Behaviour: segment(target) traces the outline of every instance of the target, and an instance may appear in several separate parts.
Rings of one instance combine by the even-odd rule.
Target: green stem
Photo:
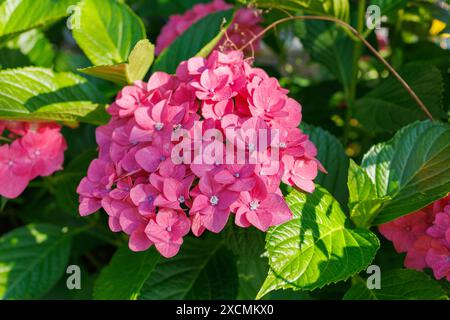
[[[349,141],[349,135],[351,128],[350,122],[353,116],[354,108],[355,108],[356,90],[358,82],[359,63],[362,53],[362,42],[355,42],[354,44],[352,62],[352,73],[350,85],[346,91],[347,97],[347,108],[345,125],[344,132],[344,145],[346,146]],[[364,27],[366,4],[365,0],[358,0],[357,24],[356,29],[358,33],[362,34]]]

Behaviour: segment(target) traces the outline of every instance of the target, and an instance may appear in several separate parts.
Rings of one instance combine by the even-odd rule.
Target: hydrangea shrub
[[[131,1],[106,0],[56,1],[3,0],[0,5],[0,299],[68,299],[76,296],[91,299],[272,299],[449,299],[450,203],[450,127],[448,123],[448,72],[450,68],[448,32],[441,14],[449,9],[440,2],[374,1],[384,18],[376,30],[365,23],[369,2],[344,0],[298,1],[241,0]],[[79,266],[82,278],[81,291],[67,290],[67,275]],[[373,290],[367,283],[376,276],[382,287]]]

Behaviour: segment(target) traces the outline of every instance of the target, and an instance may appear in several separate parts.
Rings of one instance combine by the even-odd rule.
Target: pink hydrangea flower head
[[[65,140],[60,131],[62,129],[59,125],[48,123],[40,123],[9,121],[2,121],[0,124],[0,136],[6,131],[9,139],[13,140],[10,145],[6,144],[1,146],[0,157],[0,195],[9,198],[16,198],[23,192],[30,181],[39,176],[48,176],[61,169],[64,159],[64,152],[67,148]]]
[[[325,171],[316,159],[317,150],[298,126],[301,120],[301,106],[288,97],[275,78],[270,78],[263,70],[251,67],[240,51],[213,51],[208,58],[195,57],[180,64],[175,75],[158,72],[152,75],[148,83],[138,82],[122,91],[109,109],[111,116],[109,123],[96,129],[96,138],[99,145],[99,157],[90,164],[87,176],[80,182],[77,191],[80,196],[80,215],[90,215],[102,207],[108,213],[110,230],[129,234],[129,248],[135,251],[145,250],[153,245],[164,257],[172,257],[179,251],[185,235],[190,231],[197,237],[207,230],[216,233],[223,230],[231,213],[235,213],[235,223],[242,227],[255,227],[263,231],[287,221],[293,217],[279,189],[281,180],[311,193],[314,189],[313,181],[319,169]],[[194,11],[202,12],[201,6]]]
[[[448,282],[450,279],[450,195],[443,198],[416,212],[399,218],[395,220],[380,226],[379,231],[388,239],[392,241],[397,252],[407,252],[404,263],[407,268],[422,270],[425,268],[431,268],[436,279],[446,278]]]

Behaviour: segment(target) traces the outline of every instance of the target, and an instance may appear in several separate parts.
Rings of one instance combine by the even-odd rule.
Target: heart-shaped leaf
[[[379,247],[379,240],[373,233],[365,229],[352,229],[345,215],[336,200],[324,189],[318,186],[313,194],[306,194],[296,191],[292,192],[285,198],[293,213],[293,219],[282,225],[271,228],[267,234],[266,247],[270,270],[268,276],[257,297],[260,298],[271,291],[279,289],[310,290],[323,287],[328,284],[344,280],[359,272],[371,263]]]
[[[364,156],[361,166],[370,178],[375,188],[374,192],[376,200],[387,197],[391,199],[384,202],[373,223],[380,224],[393,220],[403,215],[416,211],[437,200],[444,197],[450,190],[450,170],[448,170],[448,162],[450,158],[450,125],[438,122],[425,121],[412,124],[399,131],[390,141],[376,145]]]

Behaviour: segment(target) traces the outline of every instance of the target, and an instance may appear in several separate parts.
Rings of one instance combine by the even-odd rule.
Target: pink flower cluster
[[[196,5],[191,9],[187,11],[182,15],[172,15],[169,19],[168,23],[163,27],[160,34],[157,39],[155,53],[159,54],[175,40],[179,36],[183,33],[193,24],[209,14],[219,11],[230,9],[232,5],[226,3],[222,0],[214,0],[210,3],[205,4],[201,3]],[[233,45],[235,49],[242,46],[264,29],[259,24],[262,19],[255,9],[242,8],[237,11],[231,26],[227,29],[227,35],[219,42],[218,47],[223,46],[227,47]],[[255,40],[253,47],[256,51],[259,47],[259,42]]]
[[[58,170],[62,169],[64,157],[64,152],[67,147],[65,140],[60,131],[61,127],[58,125],[50,123],[41,123],[8,121],[0,121],[0,143],[4,141],[12,143],[6,143],[0,146],[0,195],[9,198],[16,198],[24,191],[30,181],[39,176],[48,176]],[[5,132],[6,136],[2,136]]]
[[[281,181],[309,192],[314,190],[313,180],[320,169],[324,170],[316,159],[317,149],[298,127],[301,121],[301,105],[287,96],[287,90],[281,88],[277,80],[268,76],[262,69],[254,68],[244,59],[242,52],[236,51],[225,53],[214,51],[208,59],[196,57],[180,63],[175,76],[158,71],[152,75],[148,83],[138,82],[123,89],[108,110],[112,117],[108,124],[97,128],[96,137],[99,148],[99,157],[91,163],[87,175],[80,183],[77,191],[80,196],[79,212],[83,216],[91,214],[103,207],[109,216],[109,224],[112,231],[130,234],[129,246],[132,251],[144,251],[153,244],[164,257],[171,257],[177,254],[186,234],[191,230],[198,237],[206,230],[217,233],[223,229],[231,213],[235,213],[235,223],[242,227],[254,226],[263,231],[290,220],[291,214],[279,188]],[[242,151],[247,156],[254,151],[263,159],[257,163],[242,163],[221,161],[228,156],[237,154],[237,149],[227,150],[223,153],[212,153],[213,161],[198,161],[206,150],[226,145],[224,140],[206,136],[210,129],[219,133],[225,130],[237,133],[244,129],[250,132],[267,132],[274,128],[277,133],[277,144],[270,143],[263,148],[255,148],[250,141],[237,134],[243,140]],[[193,156],[194,162],[178,161],[188,154]],[[275,153],[280,156],[274,160],[267,156]],[[173,152],[181,146],[184,154]],[[267,170],[274,164],[276,171]]]
[[[399,218],[391,222],[384,224],[379,227],[379,231],[388,239],[392,241],[397,252],[405,252],[407,253],[404,263],[407,268],[422,270],[425,268],[431,268],[436,279],[446,278],[450,282],[450,195],[414,213]]]

